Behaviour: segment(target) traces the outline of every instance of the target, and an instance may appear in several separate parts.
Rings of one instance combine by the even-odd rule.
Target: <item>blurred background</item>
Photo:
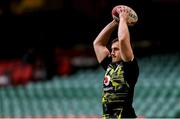
[[[61,118],[70,117],[82,118],[89,117],[101,117],[102,111],[101,103],[102,83],[104,71],[98,64],[94,52],[92,44],[97,35],[104,26],[112,20],[111,11],[113,7],[120,4],[124,4],[133,8],[137,13],[139,17],[138,23],[130,29],[132,45],[140,68],[140,75],[135,90],[134,101],[133,105],[138,116],[143,116],[149,118],[166,118],[171,118],[180,117],[180,77],[179,70],[180,64],[179,29],[180,25],[179,21],[180,19],[179,8],[180,2],[177,0],[154,0],[150,1],[144,0],[0,0],[0,92],[0,117],[57,117]],[[116,37],[116,31],[111,36]]]

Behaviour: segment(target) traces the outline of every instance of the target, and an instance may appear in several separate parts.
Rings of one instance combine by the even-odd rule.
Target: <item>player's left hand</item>
[[[120,19],[124,19],[124,20],[128,21],[129,13],[129,9],[126,7],[122,6],[122,7],[117,8],[117,13],[118,11],[119,17]]]

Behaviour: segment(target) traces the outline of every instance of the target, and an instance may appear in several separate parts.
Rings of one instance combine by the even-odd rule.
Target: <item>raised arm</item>
[[[115,29],[116,28],[118,27],[118,23],[114,20],[112,21],[104,27],[104,28],[98,35],[94,41],[93,44],[96,56],[99,63],[101,63],[104,58],[108,55],[110,54],[110,53],[106,46],[108,42],[108,40],[109,40],[112,33]]]
[[[134,59],[134,56],[130,41],[130,35],[127,23],[128,15],[129,14],[127,10],[128,9],[122,8],[119,15],[120,20],[118,28],[118,37],[120,45],[120,51],[121,59],[126,62],[131,61]]]

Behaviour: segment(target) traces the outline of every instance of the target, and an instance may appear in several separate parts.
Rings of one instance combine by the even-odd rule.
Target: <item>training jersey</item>
[[[113,110],[120,110],[121,112],[121,117],[131,118],[136,117],[136,115],[133,107],[132,106],[134,92],[134,88],[138,78],[139,73],[139,69],[138,64],[136,59],[135,57],[132,61],[126,62],[121,61],[113,63],[112,62],[110,57],[106,57],[101,63],[102,67],[106,70],[103,82],[103,92],[102,96],[103,112],[104,114],[108,114],[113,112]]]

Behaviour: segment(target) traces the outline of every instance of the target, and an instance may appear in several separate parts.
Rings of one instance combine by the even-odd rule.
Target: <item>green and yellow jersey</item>
[[[134,109],[132,106],[134,92],[134,88],[138,78],[139,73],[139,69],[138,64],[136,59],[133,59],[133,61],[127,62],[120,61],[118,62],[112,63],[110,58],[106,57],[101,63],[101,64],[106,71],[105,74],[103,82],[103,93],[102,97],[103,111],[103,117],[106,118],[135,118],[136,116]]]

